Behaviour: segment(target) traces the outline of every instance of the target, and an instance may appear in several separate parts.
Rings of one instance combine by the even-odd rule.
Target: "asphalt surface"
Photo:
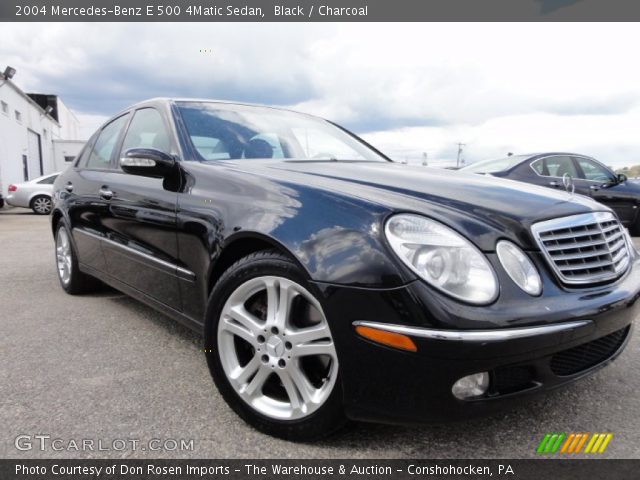
[[[0,458],[100,458],[360,458],[534,458],[537,445],[545,432],[611,432],[615,435],[603,457],[640,458],[640,352],[637,331],[619,360],[587,379],[537,398],[499,416],[461,423],[408,427],[356,424],[331,438],[311,444],[296,444],[268,437],[247,426],[224,403],[210,379],[199,337],[158,312],[109,288],[93,295],[69,296],[60,288],[55,272],[53,243],[48,218],[34,215],[25,209],[0,209]],[[116,439],[139,439],[142,446],[152,439],[193,439],[193,451],[153,451],[147,450],[75,451],[72,443],[84,440],[103,441],[102,447],[112,448]],[[33,449],[21,452],[13,445],[17,436],[42,434],[61,439],[63,451],[42,450],[32,436]]]

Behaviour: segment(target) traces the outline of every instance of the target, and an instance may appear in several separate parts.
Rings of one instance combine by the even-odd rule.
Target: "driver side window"
[[[171,145],[170,136],[160,113],[155,108],[144,108],[136,111],[127,131],[122,147],[120,157],[129,149],[134,148],[152,148],[163,152],[169,154],[171,153]]]
[[[608,170],[602,166],[595,162],[589,159],[585,158],[576,158],[577,161],[581,169],[584,174],[584,179],[592,181],[601,182],[608,182],[614,179]]]

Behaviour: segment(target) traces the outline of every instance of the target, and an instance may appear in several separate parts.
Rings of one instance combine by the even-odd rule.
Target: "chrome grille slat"
[[[607,261],[591,262],[582,264],[572,265],[565,265],[558,267],[564,272],[569,271],[573,271],[589,269],[593,269],[597,268],[610,266],[612,262],[611,260],[605,260]]]
[[[532,226],[532,231],[540,248],[553,270],[563,283],[577,285],[612,280],[623,274],[630,264],[630,252],[623,228],[611,212],[594,212],[586,214],[565,217],[537,223]]]
[[[560,234],[552,235],[545,235],[543,238],[544,241],[553,240],[574,239],[577,237],[587,236],[594,235],[600,235],[602,232],[598,230],[587,230],[589,231],[577,232],[572,232]]]
[[[601,245],[605,245],[607,242],[603,238],[599,240],[590,241],[584,242],[579,242],[568,244],[570,243],[564,244],[547,246],[545,250],[552,251],[558,251],[575,249],[596,246]]]
[[[612,230],[619,228],[619,224],[615,223],[611,225],[606,227],[603,227],[602,230],[603,233],[606,233]]]
[[[591,257],[597,255],[605,255],[609,253],[606,249],[600,249],[598,250],[594,250],[586,252],[575,253],[571,254],[564,254],[554,255],[554,259],[557,261],[572,260]]]

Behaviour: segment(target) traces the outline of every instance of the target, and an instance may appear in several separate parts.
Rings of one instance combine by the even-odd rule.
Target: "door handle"
[[[597,191],[601,188],[598,186],[592,185],[588,188],[591,188],[589,189],[593,191]]]
[[[549,186],[555,187],[559,186],[558,182],[554,181],[550,181],[552,182],[549,182]]]
[[[106,200],[110,200],[113,196],[113,192],[106,186],[104,186],[100,188],[99,192],[98,192],[100,197]]]
[[[70,182],[68,182],[64,187],[67,192],[71,193],[73,190],[73,184]]]

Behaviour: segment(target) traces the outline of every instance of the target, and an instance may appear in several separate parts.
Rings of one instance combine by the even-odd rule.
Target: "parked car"
[[[0,208],[3,208],[5,203],[2,193],[0,191]]]
[[[52,223],[61,288],[73,295],[89,290],[97,278],[204,334],[204,352],[215,384],[232,409],[248,423],[269,434],[297,441],[332,433],[348,419],[387,422],[439,421],[488,413],[589,374],[618,356],[627,342],[640,297],[640,262],[627,234],[609,208],[585,197],[483,176],[396,164],[353,134],[327,120],[276,108],[210,101],[153,99],[133,106],[114,116],[92,136],[73,165],[56,179]]]
[[[52,207],[53,184],[60,172],[42,176],[26,182],[17,184],[10,184],[8,187],[8,195],[6,199],[6,204],[18,207],[31,208],[36,214],[47,215],[51,213]]]
[[[469,173],[481,173],[525,182],[561,190],[567,190],[562,180],[565,175],[570,176],[576,193],[591,197],[595,200],[609,207],[615,212],[622,223],[631,230],[634,235],[640,235],[640,218],[637,213],[640,202],[640,184],[628,181],[625,175],[616,173],[593,158],[578,154],[555,152],[511,156],[478,162],[460,169]]]

